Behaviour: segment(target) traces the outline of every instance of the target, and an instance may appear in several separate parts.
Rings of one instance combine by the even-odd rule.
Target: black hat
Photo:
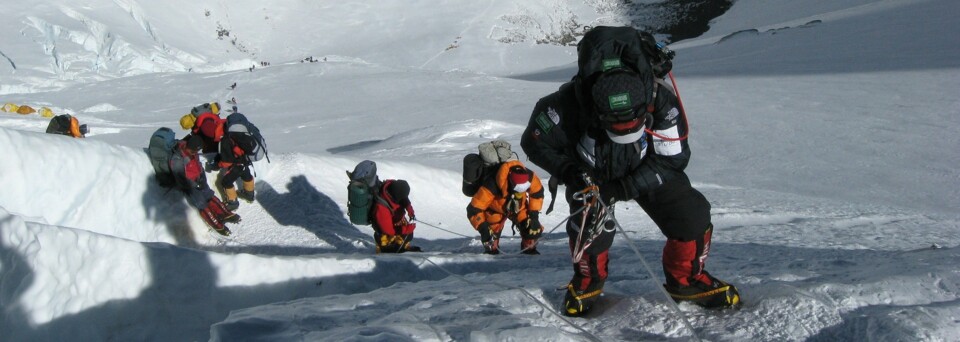
[[[597,113],[602,121],[614,121],[629,120],[635,118],[636,112],[647,103],[646,92],[643,80],[638,74],[624,69],[611,71],[603,74],[597,79],[591,89],[591,93]]]
[[[387,189],[390,196],[396,203],[401,204],[405,204],[409,203],[408,197],[410,192],[410,188],[408,183],[404,180],[396,180],[391,182]]]
[[[202,138],[198,135],[193,134],[187,139],[185,147],[189,149],[197,151],[198,150],[203,146],[203,142]]]

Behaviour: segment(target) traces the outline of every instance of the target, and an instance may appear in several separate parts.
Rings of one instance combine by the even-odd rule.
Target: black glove
[[[535,211],[530,211],[528,215],[530,216],[527,220],[527,226],[526,226],[528,233],[526,237],[529,238],[539,238],[543,232],[543,228],[539,220],[539,212]]]
[[[480,234],[482,243],[483,242],[487,242],[491,240],[491,236],[490,227],[489,223],[485,222],[484,222],[479,225],[477,229]]]
[[[541,214],[537,211],[529,211],[528,215],[529,217],[529,222],[530,220],[529,227],[531,228],[535,228],[540,229],[541,225],[539,221],[539,214]]]
[[[617,200],[626,200],[623,188],[620,181],[612,181],[607,183],[600,187],[599,192],[601,200],[606,204],[610,204]]]
[[[569,188],[573,188],[578,190],[582,189],[586,187],[586,183],[582,176],[584,172],[578,167],[574,165],[569,165],[562,170],[561,179],[565,185]]]
[[[208,160],[204,166],[205,170],[205,172],[209,172],[218,171],[221,169],[219,163],[221,161],[221,157],[220,154],[216,154],[212,159]]]

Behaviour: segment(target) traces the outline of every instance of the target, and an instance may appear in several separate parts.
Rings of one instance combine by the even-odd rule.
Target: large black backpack
[[[226,117],[225,128],[227,132],[250,135],[253,141],[253,145],[246,144],[243,148],[247,157],[251,162],[260,160],[265,157],[269,163],[265,141],[259,129],[254,124],[250,122],[244,114],[235,112]]]
[[[62,114],[56,116],[51,119],[47,127],[45,132],[52,134],[70,135],[70,129],[72,116],[69,114]]]
[[[585,33],[578,45],[578,76],[584,79],[588,79],[596,73],[606,71],[613,67],[623,66],[628,67],[638,73],[663,78],[671,71],[674,52],[662,44],[657,42],[651,33],[628,27],[618,27],[598,26]],[[618,60],[624,65],[617,65],[614,60]]]
[[[147,152],[155,172],[155,177],[160,186],[167,188],[175,186],[176,182],[169,166],[169,162],[173,154],[173,149],[176,144],[175,134],[172,129],[165,127],[161,127],[154,132],[150,139]]]
[[[579,83],[581,91],[588,91],[598,77],[605,72],[614,69],[625,68],[637,73],[645,82],[645,89],[651,89],[655,92],[657,79],[662,79],[671,71],[674,54],[670,49],[656,41],[652,34],[629,27],[618,27],[598,26],[585,33],[578,45],[578,72],[574,79]],[[646,99],[646,103],[653,103],[653,92],[649,92]]]
[[[514,158],[510,143],[504,140],[493,140],[495,141],[485,142],[478,145],[478,153],[471,153],[466,155],[463,160],[462,183],[462,193],[466,196],[471,197],[475,195],[486,179],[491,175],[496,173],[502,163]]]

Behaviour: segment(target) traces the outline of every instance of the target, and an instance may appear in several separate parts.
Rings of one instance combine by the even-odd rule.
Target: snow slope
[[[560,33],[574,15],[578,24],[614,22],[608,2],[398,2],[281,5],[273,2],[145,2],[118,0],[77,5],[52,1],[10,4],[0,31],[13,38],[0,44],[0,101],[72,112],[92,128],[85,140],[42,134],[49,119],[0,112],[0,144],[7,155],[0,168],[0,340],[329,340],[333,341],[642,340],[780,341],[891,340],[951,341],[960,339],[960,247],[960,178],[958,148],[960,70],[959,23],[951,18],[960,4],[949,0],[858,0],[797,2],[741,0],[702,37],[677,43],[676,77],[692,124],[690,178],[713,204],[714,244],[707,269],[740,287],[746,305],[739,311],[713,312],[686,304],[675,307],[660,292],[662,235],[634,203],[620,203],[617,218],[623,227],[611,251],[611,271],[602,305],[592,317],[572,319],[557,315],[561,290],[572,274],[562,227],[544,236],[540,256],[519,255],[519,238],[504,236],[502,256],[485,256],[463,212],[468,201],[459,191],[460,159],[480,142],[502,137],[516,144],[535,101],[573,75],[574,47],[540,44],[520,27]],[[272,162],[257,162],[257,202],[241,204],[234,236],[226,240],[209,231],[179,193],[157,187],[144,150],[150,134],[159,126],[177,127],[176,119],[199,102],[231,99],[265,132]],[[373,255],[369,227],[348,224],[344,171],[363,159],[376,160],[382,177],[407,179],[420,221],[415,240],[425,254]],[[568,208],[560,201],[555,212],[542,218],[549,231],[560,225]],[[218,22],[242,47],[215,37]],[[497,32],[527,37],[507,44]],[[317,63],[300,63],[307,55],[319,58]],[[262,60],[270,66],[246,69]]]

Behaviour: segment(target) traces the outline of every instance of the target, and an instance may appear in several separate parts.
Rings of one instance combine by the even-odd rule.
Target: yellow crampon
[[[740,297],[738,292],[735,288],[728,284],[712,290],[689,295],[682,295],[669,292],[670,296],[676,301],[688,301],[702,303],[715,300],[717,295],[723,294],[722,303],[714,302],[707,306],[716,307],[738,307],[740,304]]]
[[[580,316],[590,307],[584,307],[582,299],[585,299],[595,297],[602,293],[602,289],[598,289],[591,292],[583,293],[578,295],[574,289],[572,284],[568,284],[567,288],[569,292],[567,297],[564,302],[565,314],[568,316]]]

